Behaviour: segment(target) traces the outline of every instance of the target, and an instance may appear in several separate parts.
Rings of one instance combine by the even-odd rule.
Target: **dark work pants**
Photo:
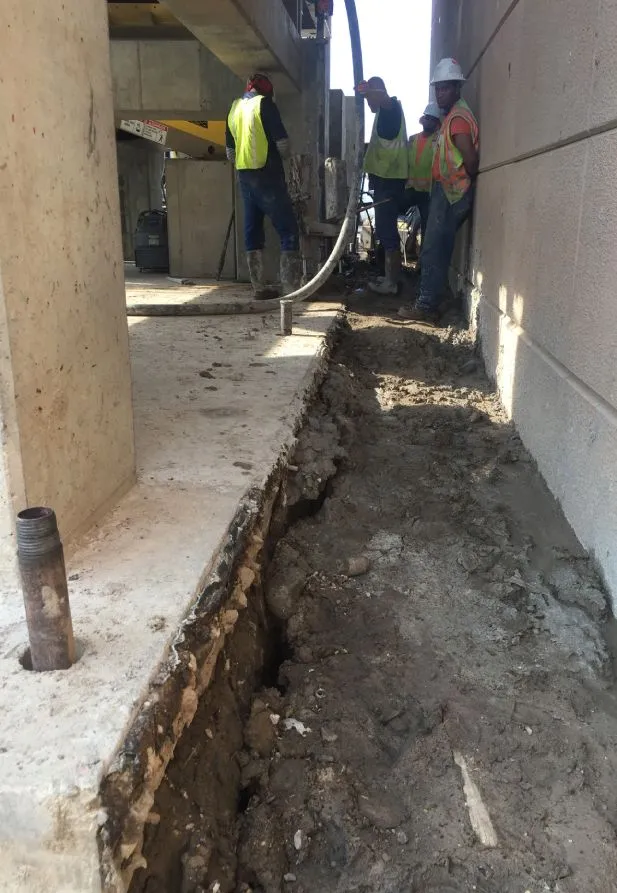
[[[299,247],[299,229],[293,206],[284,180],[272,177],[258,170],[240,172],[239,181],[244,207],[244,228],[245,250],[250,251],[263,249],[265,244],[264,219],[269,218],[280,239],[282,251],[297,251]]]
[[[458,201],[451,205],[441,185],[438,181],[433,187],[431,194],[430,208],[425,241],[422,248],[421,259],[421,274],[420,293],[416,304],[423,309],[434,312],[439,306],[443,292],[447,283],[449,267],[453,253],[457,231],[470,214],[473,204],[474,191],[473,187]]]
[[[385,251],[393,251],[400,250],[400,239],[398,229],[398,220],[400,206],[406,181],[397,179],[387,179],[372,175],[371,180],[375,205],[375,237],[381,244]]]

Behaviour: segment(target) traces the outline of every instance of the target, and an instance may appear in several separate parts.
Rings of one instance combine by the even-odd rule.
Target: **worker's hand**
[[[282,159],[288,159],[291,154],[290,143],[289,139],[282,139],[276,141],[276,145],[279,153]]]

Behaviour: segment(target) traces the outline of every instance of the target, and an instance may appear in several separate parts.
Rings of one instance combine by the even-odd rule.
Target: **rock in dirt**
[[[269,756],[275,745],[277,738],[276,729],[271,720],[271,711],[268,706],[259,701],[255,701],[252,708],[251,715],[245,728],[244,735],[246,746],[252,751],[263,757]]]
[[[376,828],[383,830],[394,829],[404,822],[407,817],[405,809],[399,798],[385,792],[380,792],[361,796],[358,800],[358,808],[361,814]]]
[[[365,556],[361,556],[357,557],[353,557],[348,559],[346,568],[346,572],[349,577],[356,577],[364,575],[370,570],[371,564],[370,559]]]
[[[324,726],[321,730],[321,736],[324,743],[329,744],[335,743],[338,739],[338,735],[333,730],[329,728]]]
[[[298,601],[304,589],[309,571],[305,561],[298,551],[283,540],[276,548],[265,593],[266,601],[270,610],[278,620],[289,620],[296,610]]]

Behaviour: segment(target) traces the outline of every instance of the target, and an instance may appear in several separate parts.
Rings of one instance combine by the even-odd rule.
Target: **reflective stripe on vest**
[[[268,142],[261,118],[261,104],[264,96],[258,95],[253,97],[237,99],[232,105],[228,119],[229,128],[236,144],[235,165],[238,170],[258,170],[263,168],[266,164],[268,156]]]
[[[471,180],[463,164],[463,157],[453,142],[450,130],[453,119],[458,117],[470,124],[472,141],[477,151],[479,144],[479,130],[477,122],[467,103],[462,99],[457,101],[444,121],[440,132],[436,150],[439,160],[440,179],[446,196],[451,204],[459,201],[471,186]]]
[[[434,158],[434,154],[437,143],[438,135],[437,133],[430,136],[425,142],[421,152],[418,156],[419,138],[422,134],[417,134],[411,138],[409,150],[409,171],[410,175],[407,184],[408,189],[414,189],[419,192],[430,192],[432,185],[432,169]]]
[[[378,136],[378,125],[381,109],[376,115],[369,147],[366,153],[364,167],[365,173],[375,175],[385,179],[407,179],[409,170],[407,135],[404,113],[401,106],[401,126],[398,136],[392,140],[387,140]]]

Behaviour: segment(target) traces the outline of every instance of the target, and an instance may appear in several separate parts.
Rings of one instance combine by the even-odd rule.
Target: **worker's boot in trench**
[[[397,295],[399,288],[401,270],[401,256],[399,250],[386,252],[385,261],[385,277],[376,281],[369,282],[369,289],[376,294],[387,295]]]
[[[267,284],[265,280],[263,254],[263,250],[254,250],[246,252],[247,261],[251,283],[254,293],[255,300],[265,300],[278,297],[278,290],[274,287]]]
[[[283,296],[290,294],[300,288],[302,276],[302,259],[299,251],[281,251],[280,268],[281,290]]]

